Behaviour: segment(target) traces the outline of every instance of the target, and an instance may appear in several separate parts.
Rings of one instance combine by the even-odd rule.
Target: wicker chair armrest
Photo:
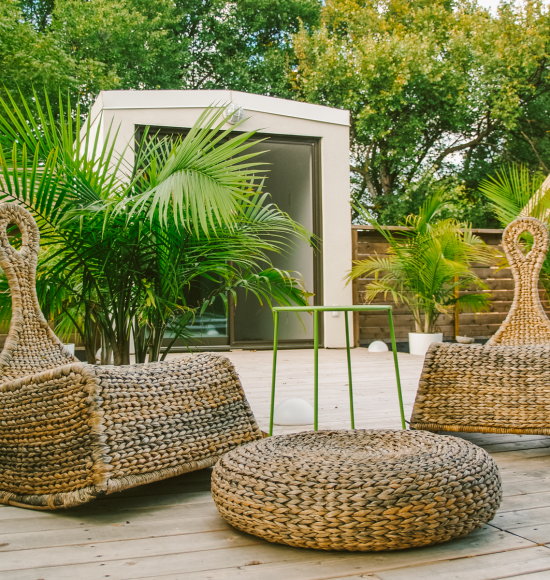
[[[66,507],[72,503],[66,497],[74,494],[74,504],[82,503],[79,497],[79,490],[101,486],[107,481],[110,468],[108,464],[109,459],[102,443],[102,424],[98,381],[92,368],[82,363],[73,363],[5,383],[0,389],[0,488],[0,502],[14,504],[30,504],[43,505],[47,501],[46,507],[57,507],[59,494],[63,495],[62,503]]]

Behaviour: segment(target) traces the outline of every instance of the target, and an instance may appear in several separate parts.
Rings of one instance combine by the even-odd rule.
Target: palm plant
[[[147,140],[136,152],[135,167],[124,167],[123,155],[114,154],[115,130],[109,129],[104,144],[92,136],[90,120],[83,126],[78,106],[74,111],[68,100],[59,118],[55,120],[47,97],[45,112],[37,103],[35,113],[26,102],[21,109],[13,102],[0,101],[0,199],[22,204],[33,214],[42,233],[38,272],[38,292],[43,310],[66,336],[75,331],[84,343],[88,361],[93,363],[100,337],[105,351],[112,350],[115,364],[128,364],[130,332],[135,332],[137,362],[144,362],[147,351],[151,360],[157,360],[167,324],[177,329],[176,336],[184,335],[187,324],[217,298],[223,300],[226,294],[243,285],[261,299],[306,304],[307,294],[296,276],[272,268],[268,253],[284,251],[291,237],[309,237],[308,233],[259,194],[259,164],[249,161],[256,154],[244,153],[254,143],[251,132],[231,136],[229,131],[223,131],[223,109],[207,109],[184,140]],[[201,275],[216,282],[213,294],[200,304],[189,303],[189,284]],[[0,312],[5,319],[10,316],[8,296],[4,292]]]
[[[373,278],[366,286],[365,301],[370,303],[379,295],[391,295],[395,302],[405,304],[413,316],[417,333],[434,333],[440,314],[448,313],[457,306],[461,311],[468,310],[476,312],[488,310],[490,295],[480,291],[487,287],[471,269],[472,263],[489,264],[493,261],[493,254],[480,238],[454,219],[436,220],[444,205],[441,197],[435,195],[427,199],[417,215],[410,215],[404,221],[402,230],[393,232],[380,225],[371,215],[363,212],[364,219],[376,228],[389,244],[386,255],[355,262],[348,279]],[[469,290],[459,295],[458,290]]]
[[[539,174],[531,175],[527,167],[511,164],[498,171],[495,175],[483,180],[480,184],[479,188],[482,194],[489,200],[495,214],[503,228],[520,216],[537,218],[550,227],[550,190],[548,186],[544,187],[544,177]],[[547,256],[541,268],[540,281],[548,298],[550,298],[550,256]],[[527,252],[530,248],[533,241],[531,234],[527,232],[521,236],[521,241]],[[500,263],[501,268],[509,267],[506,258],[502,256]]]
[[[534,217],[548,224],[550,216],[549,207],[550,191],[543,191],[542,186],[545,178],[539,174],[531,175],[527,167],[510,164],[492,176],[481,181],[479,188],[483,195],[487,197],[497,218],[504,228],[521,215],[527,217]]]

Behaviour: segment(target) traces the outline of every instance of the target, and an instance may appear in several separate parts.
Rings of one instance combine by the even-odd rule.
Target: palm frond
[[[157,216],[163,226],[171,219],[179,226],[198,235],[201,231],[210,236],[220,227],[233,228],[247,203],[249,197],[256,192],[258,176],[263,163],[251,163],[250,159],[260,154],[260,152],[241,154],[257,142],[250,139],[254,134],[254,130],[230,137],[236,126],[224,131],[224,109],[206,109],[183,140],[176,140],[169,149],[165,140],[148,148],[148,154],[158,156],[162,161],[150,170],[156,169],[150,180],[153,185],[134,196],[130,209],[126,200],[117,206],[117,211],[129,211],[129,219],[141,212],[146,212],[150,220]]]
[[[490,201],[494,212],[503,227],[505,227],[514,220],[521,215],[525,215],[546,221],[548,217],[548,197],[550,193],[540,196],[539,192],[544,179],[539,176],[531,177],[527,167],[523,166],[519,167],[512,164],[502,170],[496,172],[496,176],[485,179],[480,183],[479,189]]]

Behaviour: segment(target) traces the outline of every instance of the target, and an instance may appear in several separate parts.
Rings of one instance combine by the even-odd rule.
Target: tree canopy
[[[33,98],[33,90],[78,95],[84,114],[101,89],[231,89],[317,103],[351,110],[351,167],[353,200],[375,214],[381,223],[394,224],[419,207],[428,195],[441,194],[454,200],[451,215],[483,228],[498,225],[477,185],[508,162],[526,166],[531,174],[550,174],[550,9],[540,0],[504,0],[495,14],[477,6],[476,0],[221,0],[0,0],[0,55],[3,75],[0,93],[21,91],[24,98]]]
[[[322,12],[322,25],[312,33],[303,28],[294,40],[299,63],[291,78],[300,98],[309,102],[349,108],[352,118],[352,164],[356,199],[369,207],[386,223],[396,223],[400,217],[413,210],[429,188],[452,188],[455,198],[465,197],[471,215],[485,224],[488,218],[473,192],[480,177],[491,171],[495,163],[510,159],[530,164],[533,170],[549,171],[550,153],[548,134],[550,123],[548,92],[550,88],[550,18],[548,10],[539,0],[528,0],[520,6],[503,2],[495,16],[470,1],[430,0],[327,0]]]
[[[7,90],[15,93],[19,90],[26,95],[32,94],[33,85],[40,89],[43,87],[49,91],[67,90],[76,86],[76,69],[74,60],[68,55],[55,37],[42,34],[31,21],[27,21],[23,19],[20,5],[14,0],[0,0],[0,60],[2,72],[1,77],[0,92]],[[36,22],[40,19],[36,16]]]
[[[3,70],[3,76],[9,79],[9,89],[19,84],[25,94],[29,95],[28,86],[44,84],[70,88],[84,97],[84,103],[92,101],[102,89],[231,89],[277,96],[288,95],[291,87],[285,70],[295,62],[291,37],[302,27],[309,31],[319,23],[321,0],[315,0],[193,0],[107,0],[1,0],[0,45],[7,43],[13,53],[8,68]],[[31,64],[30,76],[24,70]],[[15,29],[17,37],[9,38]]]

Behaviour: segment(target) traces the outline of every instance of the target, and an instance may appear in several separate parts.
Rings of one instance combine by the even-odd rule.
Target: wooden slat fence
[[[496,265],[492,267],[473,267],[476,274],[486,282],[493,297],[490,312],[475,314],[462,312],[459,316],[459,329],[460,335],[473,337],[477,339],[487,339],[494,334],[507,315],[513,299],[514,283],[510,269],[498,270]],[[365,345],[374,340],[390,340],[389,326],[386,313],[356,314],[354,322],[355,345]],[[352,260],[361,260],[377,254],[385,254],[389,243],[371,226],[352,226]],[[414,332],[414,319],[403,304],[396,305],[389,295],[385,300],[381,295],[374,303],[389,303],[394,305],[393,313],[397,341],[408,341],[408,332]],[[502,250],[501,241],[503,230],[478,229],[473,231],[478,235],[490,246],[494,246]],[[439,319],[439,332],[443,332],[444,340],[454,339],[455,333],[454,315],[442,315]],[[354,304],[364,304],[364,294],[368,279],[359,279],[353,282],[353,296]],[[550,315],[550,305],[542,289],[540,293],[545,311]],[[389,228],[398,230],[402,228]]]

